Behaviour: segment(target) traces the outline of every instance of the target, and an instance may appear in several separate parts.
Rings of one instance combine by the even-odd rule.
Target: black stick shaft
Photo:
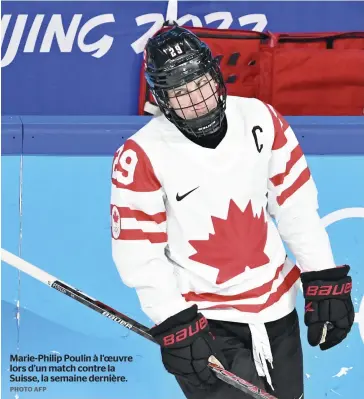
[[[1,248],[1,257],[3,261],[12,266],[64,294],[92,309],[104,316],[125,327],[153,342],[157,343],[149,332],[149,328],[141,324],[107,305],[89,296],[77,289],[71,286],[21,258]],[[263,390],[253,385],[241,378],[219,366],[214,363],[209,362],[208,367],[214,371],[219,379],[227,383],[248,394],[253,398],[258,399],[278,399]]]

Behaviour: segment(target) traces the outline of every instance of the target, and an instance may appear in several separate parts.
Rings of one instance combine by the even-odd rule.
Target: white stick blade
[[[53,276],[35,266],[15,255],[11,253],[4,249],[1,249],[1,260],[13,267],[48,285],[50,285],[57,279]]]

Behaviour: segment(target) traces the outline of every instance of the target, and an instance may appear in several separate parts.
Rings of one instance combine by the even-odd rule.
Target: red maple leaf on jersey
[[[241,211],[234,201],[230,199],[228,214],[226,220],[212,216],[212,221],[214,226],[215,234],[209,234],[209,240],[190,240],[189,242],[195,249],[197,253],[189,257],[190,259],[219,269],[216,283],[221,284],[244,272],[247,267],[251,269],[259,267],[268,263],[269,259],[264,250],[267,239],[267,224],[264,219],[264,215],[263,210],[259,216],[254,216],[250,200],[245,211]]]
[[[117,212],[115,210],[113,214],[113,219],[115,223],[117,223],[119,219],[119,216]]]

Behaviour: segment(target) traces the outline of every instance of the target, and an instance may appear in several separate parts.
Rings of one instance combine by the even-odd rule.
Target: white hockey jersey
[[[318,214],[317,191],[304,156],[292,129],[273,107],[255,99],[228,96],[226,113],[228,124],[226,136],[216,149],[205,148],[193,143],[162,115],[154,118],[120,147],[113,160],[111,205],[112,255],[123,282],[128,286],[136,289],[143,311],[157,324],[194,303],[207,318],[248,323],[262,323],[282,318],[294,309],[300,272],[335,267],[328,236]],[[296,257],[298,266],[288,260],[282,239]]]

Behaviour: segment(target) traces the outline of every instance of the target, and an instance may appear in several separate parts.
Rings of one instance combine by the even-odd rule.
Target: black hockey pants
[[[288,315],[276,321],[265,323],[270,342],[273,358],[273,370],[268,361],[267,363],[274,388],[274,392],[264,378],[258,376],[254,362],[252,351],[251,333],[248,325],[244,324],[213,320],[209,320],[210,329],[219,345],[223,351],[229,366],[228,370],[257,386],[262,388],[279,399],[303,399],[303,360],[298,316],[295,310]],[[208,390],[196,389],[177,377],[176,378],[187,399],[251,399],[251,396],[223,382],[219,381]]]

